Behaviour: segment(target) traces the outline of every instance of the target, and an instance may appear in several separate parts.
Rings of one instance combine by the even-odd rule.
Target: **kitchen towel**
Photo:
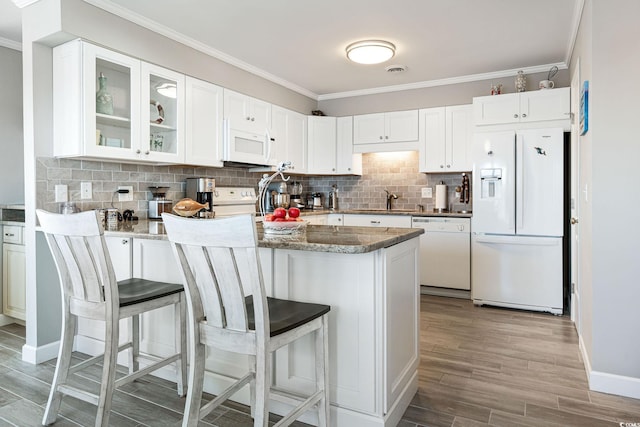
[[[438,184],[437,186],[436,184],[436,192],[435,209],[438,210],[446,210],[447,208],[447,185],[442,184]]]

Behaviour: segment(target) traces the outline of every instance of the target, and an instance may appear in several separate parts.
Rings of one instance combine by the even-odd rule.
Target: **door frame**
[[[569,224],[570,230],[570,275],[571,279],[570,310],[571,319],[574,323],[578,334],[581,335],[581,319],[580,304],[581,290],[579,273],[580,269],[579,219],[580,185],[579,179],[580,173],[580,129],[578,112],[580,107],[580,58],[577,58],[576,65],[571,80],[571,109],[572,113],[571,128],[571,151],[570,194],[570,216],[571,220],[576,220],[575,224]]]

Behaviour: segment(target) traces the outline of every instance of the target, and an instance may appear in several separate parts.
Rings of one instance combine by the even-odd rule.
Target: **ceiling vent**
[[[403,65],[391,65],[386,67],[385,66],[385,70],[390,73],[401,73],[406,71],[407,69],[407,67]]]

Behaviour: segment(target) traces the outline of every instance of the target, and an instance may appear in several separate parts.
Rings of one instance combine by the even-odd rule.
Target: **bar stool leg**
[[[129,372],[130,374],[139,370],[139,361],[140,339],[140,328],[139,315],[133,315],[131,318],[131,340],[132,346],[128,353],[129,355]]]
[[[105,348],[99,400],[97,409],[95,426],[97,427],[109,425],[109,419],[114,388],[118,351],[119,323],[118,316],[112,316],[116,319],[108,319],[105,323]]]
[[[62,394],[58,390],[59,386],[66,383],[71,362],[71,357],[77,320],[77,317],[73,315],[69,312],[68,307],[64,307],[64,312],[61,335],[61,340],[57,362],[54,376],[49,397],[42,422],[43,425],[49,425],[55,422],[61,404]]]
[[[183,293],[180,297],[180,301],[178,304],[174,305],[175,309],[174,315],[176,320],[175,325],[175,344],[176,352],[180,354],[180,359],[175,362],[177,385],[177,392],[180,397],[185,396],[185,391],[186,387],[185,380],[187,377],[187,359],[186,355],[187,351],[187,341],[186,336],[187,332],[186,319],[186,303]]]
[[[189,372],[187,392],[182,427],[197,427],[199,422],[200,411],[202,396],[204,378],[205,358],[205,346],[199,342],[199,334],[195,333],[195,339],[193,335],[189,339],[194,339],[196,343],[194,350],[189,354]],[[198,324],[193,324],[189,325],[193,328],[198,328]]]
[[[268,399],[270,384],[270,373],[268,355],[268,351],[258,352],[256,359],[256,364],[255,387],[256,391],[255,396],[254,427],[267,427],[269,418]]]
[[[328,383],[329,385],[328,364],[328,316],[326,313],[322,318],[322,327],[316,331],[315,342],[316,352],[315,356],[316,364],[316,373],[317,389],[324,391],[324,396],[319,403],[318,407],[319,427],[328,427],[329,414],[330,410],[329,394]]]

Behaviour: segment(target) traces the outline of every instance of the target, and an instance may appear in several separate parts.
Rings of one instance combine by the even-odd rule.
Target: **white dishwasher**
[[[412,217],[412,227],[425,229],[425,233],[420,236],[420,282],[422,286],[451,289],[455,290],[470,291],[470,284],[471,280],[470,271],[471,264],[470,257],[470,218],[444,217]]]

